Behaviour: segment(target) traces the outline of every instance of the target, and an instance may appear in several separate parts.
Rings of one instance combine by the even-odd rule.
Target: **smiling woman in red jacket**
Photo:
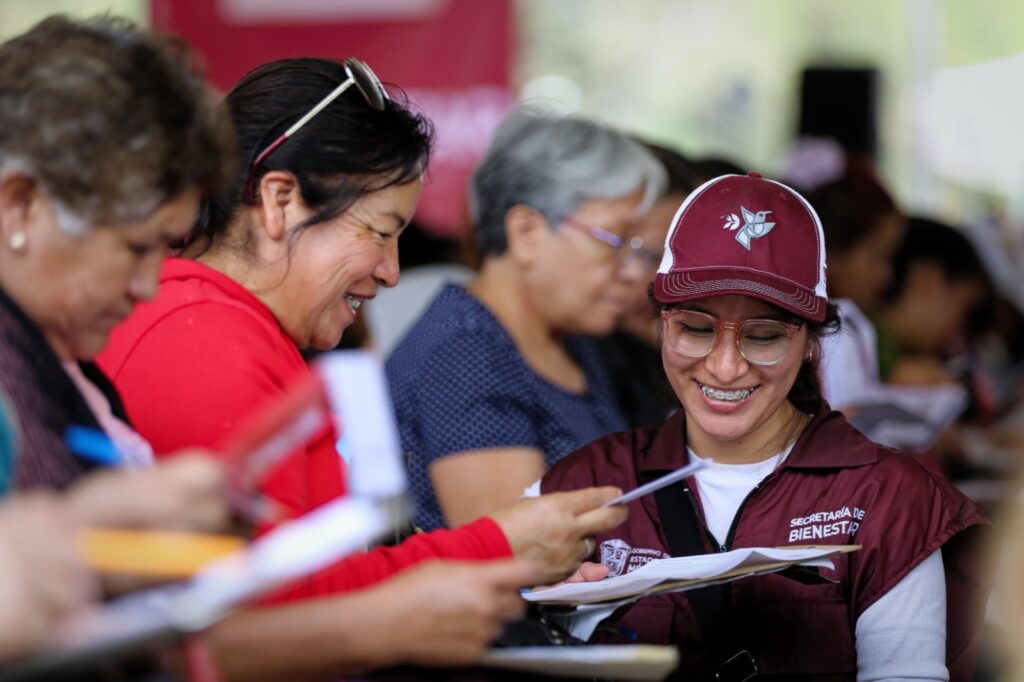
[[[554,467],[541,482],[542,493],[610,483],[626,489],[697,459],[714,460],[692,479],[632,503],[627,524],[598,538],[598,555],[614,574],[628,573],[653,558],[762,546],[859,543],[861,551],[839,557],[823,583],[805,584],[775,574],[690,593],[649,597],[626,612],[619,625],[638,634],[640,641],[680,644],[686,679],[745,679],[752,674],[807,679],[970,679],[978,636],[980,592],[969,546],[985,518],[970,501],[908,456],[870,442],[822,401],[815,373],[818,336],[836,326],[835,308],[826,300],[823,228],[809,203],[789,188],[753,173],[715,178],[694,191],[677,210],[666,241],[666,254],[653,283],[653,294],[661,307],[662,359],[669,380],[683,408],[662,427],[609,436],[578,450]]]
[[[151,442],[158,456],[184,443],[217,446],[243,418],[282,394],[286,387],[309,372],[299,352],[303,348],[332,349],[365,300],[398,281],[398,239],[416,208],[431,144],[430,123],[390,98],[366,66],[354,59],[343,64],[321,59],[296,59],[270,63],[248,74],[226,97],[243,163],[226,193],[204,205],[199,223],[186,240],[180,256],[164,263],[158,294],[117,329],[99,361],[116,384],[140,433]],[[277,602],[332,595],[377,583],[427,559],[526,559],[537,567],[533,581],[556,581],[573,570],[592,543],[589,536],[622,521],[625,511],[598,508],[615,490],[593,491],[521,502],[454,530],[418,535],[396,547],[377,549],[339,564],[277,596]],[[284,677],[309,672],[332,672],[340,650],[330,600],[256,613],[222,639],[247,676]],[[263,490],[295,517],[345,493],[343,465],[332,430],[276,468]],[[453,599],[488,612],[482,622],[493,622],[497,602],[490,595],[454,590]],[[493,633],[489,626],[460,637],[476,654]],[[415,660],[451,660],[436,646]],[[431,637],[408,636],[395,647],[419,646]],[[492,592],[508,590],[508,576]],[[424,613],[409,614],[405,620],[423,619]],[[447,624],[428,633],[440,637]],[[446,590],[441,580],[431,594]]]

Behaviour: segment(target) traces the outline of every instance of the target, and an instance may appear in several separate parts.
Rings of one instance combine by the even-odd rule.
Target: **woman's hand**
[[[214,531],[226,528],[231,516],[225,497],[223,468],[217,461],[196,451],[160,462],[152,469],[132,469],[98,472],[87,477],[70,491],[68,498],[78,520],[89,525],[118,528],[146,528],[189,531]]]
[[[242,610],[214,626],[205,637],[225,678],[253,682],[301,679],[332,679],[354,673],[403,664],[426,666],[459,666],[477,663],[507,622],[520,617],[525,609],[518,588],[537,582],[535,568],[524,562],[511,560],[464,562],[433,561],[417,565],[384,582],[368,588],[330,597],[306,600],[277,607]]]
[[[384,640],[381,644],[393,648],[387,657],[401,662],[430,666],[461,666],[478,662],[491,643],[501,634],[506,623],[522,616],[525,605],[519,594],[519,588],[537,582],[537,571],[528,563],[513,560],[492,562],[432,562],[415,567],[364,594],[371,606],[364,621],[367,628],[379,627]],[[375,623],[378,618],[392,619],[390,623]]]
[[[568,583],[593,582],[602,580],[608,577],[609,567],[604,564],[584,561],[577,570],[563,582]]]
[[[58,498],[38,493],[27,493],[5,503],[0,510],[0,594],[0,660],[6,660],[29,653],[43,643],[56,621],[66,614],[90,601],[98,593],[97,582],[78,560],[78,539],[79,527],[66,507]]]
[[[529,560],[541,570],[540,584],[550,584],[564,579],[576,571],[582,561],[589,559],[595,549],[593,536],[612,529],[626,520],[628,512],[625,506],[601,507],[602,504],[620,495],[621,491],[612,486],[544,495],[540,497],[520,500],[495,512],[492,517],[503,530],[516,558]]]

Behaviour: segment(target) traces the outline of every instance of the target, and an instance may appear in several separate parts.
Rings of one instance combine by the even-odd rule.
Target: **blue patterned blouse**
[[[580,394],[566,391],[536,374],[524,361],[513,341],[494,315],[462,286],[449,284],[442,290],[388,358],[386,369],[408,469],[417,525],[427,530],[446,526],[429,478],[428,467],[435,460],[450,454],[484,448],[533,447],[543,451],[548,467],[579,447],[606,434],[627,429],[591,338],[568,337],[565,344],[586,375],[587,390]]]

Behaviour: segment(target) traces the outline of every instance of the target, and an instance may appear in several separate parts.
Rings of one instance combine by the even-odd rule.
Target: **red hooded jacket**
[[[114,382],[139,433],[149,440],[158,456],[165,456],[187,447],[219,448],[240,421],[281,396],[291,384],[310,374],[298,350],[266,306],[240,284],[216,270],[194,261],[169,257],[164,263],[156,299],[141,305],[115,331],[97,362]],[[283,601],[339,593],[377,583],[419,562],[439,558],[469,560],[511,557],[511,549],[499,525],[488,517],[456,529],[417,534],[396,547],[381,547],[350,558],[276,593],[270,601]],[[285,509],[289,517],[298,517],[345,493],[344,462],[335,448],[336,434],[329,428],[305,448],[293,454],[269,474],[262,487],[264,493]]]
[[[824,409],[814,416],[781,466],[752,491],[737,513],[726,548],[719,548],[704,526],[701,530],[709,552],[740,547],[839,544],[860,544],[862,550],[834,558],[835,570],[821,572],[836,583],[805,584],[780,575],[757,576],[734,582],[730,591],[736,643],[752,652],[761,675],[829,679],[856,679],[855,623],[860,615],[935,550],[942,547],[947,593],[947,662],[952,680],[971,679],[985,593],[975,544],[986,518],[972,502],[909,456],[870,442],[837,413]],[[686,464],[685,415],[681,410],[658,430],[646,429],[610,435],[578,450],[558,463],[542,480],[542,493],[602,485],[616,485],[627,491],[648,480],[653,472],[675,469]],[[709,677],[714,667],[685,593],[646,597],[624,614],[618,626],[636,632],[641,643],[678,643],[687,680]],[[630,503],[628,522],[596,539],[614,575],[668,554],[668,545],[654,495]],[[687,485],[703,521],[693,480]],[[621,636],[604,634],[600,641],[626,641]]]

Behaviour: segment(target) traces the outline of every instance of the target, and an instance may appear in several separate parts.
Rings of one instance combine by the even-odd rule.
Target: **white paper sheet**
[[[687,580],[708,580],[740,568],[752,571],[780,562],[807,566],[832,568],[833,564],[827,557],[840,551],[839,547],[824,547],[797,549],[745,548],[733,550],[729,552],[654,560],[628,574],[593,582],[564,584],[556,587],[528,592],[524,596],[525,600],[541,603],[581,603],[624,599],[653,588],[665,582]]]
[[[349,452],[347,478],[350,495],[386,498],[403,494],[406,486],[399,436],[382,364],[378,356],[368,351],[338,351],[322,355],[312,366],[325,384],[333,412],[341,421],[342,438]]]
[[[49,652],[62,652],[115,644],[120,640],[139,639],[164,631],[198,631],[217,621],[234,607],[289,581],[311,574],[359,550],[391,529],[394,523],[393,509],[384,503],[358,498],[343,498],[327,504],[301,518],[283,525],[240,551],[209,565],[187,581],[128,594],[86,611],[77,613],[61,623],[49,648]]]
[[[612,678],[622,680],[656,681],[666,678],[678,665],[678,650],[673,646],[633,645],[589,645],[587,646],[528,647],[493,649],[486,655],[482,664],[486,666],[554,676]]]

